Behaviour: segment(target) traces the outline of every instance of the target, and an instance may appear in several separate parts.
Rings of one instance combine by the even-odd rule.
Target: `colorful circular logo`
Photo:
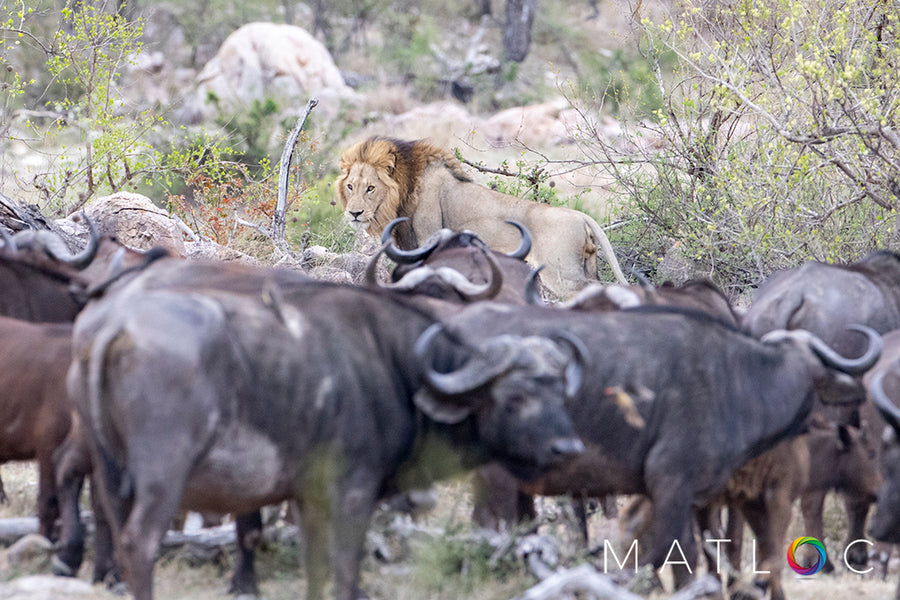
[[[790,544],[786,554],[789,565],[796,573],[806,576],[815,574],[823,568],[825,564],[827,555],[824,545],[816,538],[804,536],[796,539]],[[802,566],[796,562],[795,555],[796,550],[802,545],[809,545],[817,550],[817,559],[813,565],[806,567]]]

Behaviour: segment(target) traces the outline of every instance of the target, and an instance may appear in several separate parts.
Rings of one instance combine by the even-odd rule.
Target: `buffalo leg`
[[[60,515],[60,510],[55,478],[55,473],[52,456],[52,451],[43,454],[38,462],[39,472],[38,511],[40,529],[39,533],[46,538],[51,540],[55,539],[54,530],[55,524]]]
[[[173,518],[178,511],[182,486],[170,485],[163,480],[146,482],[137,477],[135,483],[135,499],[134,506],[122,530],[120,544],[123,566],[127,565],[128,581],[136,600],[151,600],[153,585],[153,567],[163,538]],[[177,482],[177,476],[172,478]]]
[[[691,506],[691,491],[681,480],[668,476],[663,476],[656,479],[650,491],[654,509],[653,524],[652,530],[654,543],[649,560],[656,570],[667,563],[671,565],[676,588],[682,588],[692,577],[692,569],[696,565],[697,549],[694,533],[694,516]]]
[[[824,533],[823,524],[824,504],[827,491],[816,491],[803,493],[801,497],[801,507],[806,533],[810,536],[820,540],[824,543]],[[825,573],[831,573],[835,570],[830,557],[826,557],[825,564],[822,571]]]
[[[473,519],[479,526],[499,531],[504,526],[513,527],[522,517],[519,505],[520,495],[518,481],[502,467],[495,463],[490,463],[474,471],[472,480],[473,488]]]
[[[845,547],[849,546],[854,540],[864,539],[866,522],[871,503],[866,499],[849,496],[844,496],[845,509],[848,517],[848,534],[845,543]],[[865,568],[868,562],[867,544],[854,544],[847,552],[847,561],[850,567],[860,570]]]
[[[342,486],[338,508],[334,513],[335,553],[335,596],[337,600],[355,600],[368,597],[359,589],[359,574],[366,533],[376,505],[377,494],[375,489],[368,489],[364,482]],[[366,476],[361,477],[364,481],[370,479]]]
[[[53,571],[59,575],[76,575],[83,559],[85,540],[85,530],[81,520],[79,499],[83,486],[85,477],[91,467],[85,448],[77,448],[71,439],[67,438],[56,451],[54,457],[61,522],[60,536],[53,561]]]
[[[572,507],[584,548],[588,550],[590,541],[589,536],[587,501],[583,495],[578,495],[572,498]]]
[[[262,531],[262,520],[260,511],[235,516],[237,556],[235,569],[231,582],[229,593],[240,595],[251,595],[255,596],[259,594],[254,565],[255,549],[261,537]]]
[[[91,491],[90,497],[95,521],[94,548],[94,569],[92,579],[94,583],[103,582],[110,586],[121,582],[121,576],[114,557],[114,546],[112,528],[109,520],[101,505],[99,487],[99,483],[96,476],[92,474],[90,479]]]
[[[307,600],[324,600],[324,587],[328,578],[329,568],[329,539],[327,512],[315,502],[308,502],[298,497],[297,504],[305,539],[305,560],[307,583]]]
[[[765,500],[759,499],[744,504],[743,512],[759,543],[759,549],[762,554],[759,570],[767,572],[756,577],[754,583],[760,588],[769,590],[771,600],[784,600],[785,596],[781,583],[781,559],[779,555],[790,520],[790,503],[784,503],[782,498],[773,498]]]

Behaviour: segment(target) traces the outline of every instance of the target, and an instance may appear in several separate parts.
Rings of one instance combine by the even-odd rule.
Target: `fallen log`
[[[584,563],[578,566],[568,569],[560,569],[520,595],[514,600],[557,600],[561,598],[575,598],[576,593],[587,594],[593,597],[608,600],[643,600],[643,598],[620,587],[613,582],[611,578],[600,573],[590,564]]]
[[[213,559],[223,551],[230,551],[235,545],[236,537],[233,522],[215,527],[195,530],[186,532],[170,530],[163,539],[161,546],[161,555],[176,553],[191,562],[201,563]],[[37,517],[0,518],[0,546],[6,547],[13,544],[24,536],[39,532],[39,523]],[[293,525],[269,526],[263,530],[263,540],[267,542],[283,542],[290,543],[299,537],[299,528]],[[89,540],[93,535],[95,528],[93,513],[84,510],[82,517]]]

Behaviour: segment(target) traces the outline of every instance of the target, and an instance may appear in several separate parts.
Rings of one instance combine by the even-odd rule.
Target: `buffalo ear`
[[[421,388],[414,394],[413,399],[414,404],[428,417],[436,422],[450,425],[459,423],[466,419],[472,412],[472,407],[438,399],[427,389]]]

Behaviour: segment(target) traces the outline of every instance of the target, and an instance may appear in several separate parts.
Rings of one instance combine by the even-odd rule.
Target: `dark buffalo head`
[[[421,248],[407,251],[401,250],[392,242],[391,230],[407,218],[397,218],[387,225],[382,238],[382,252],[397,264],[391,273],[392,281],[390,286],[407,292],[455,302],[466,302],[490,298],[504,303],[521,304],[525,303],[525,288],[534,271],[524,260],[531,248],[531,235],[525,227],[513,221],[507,222],[519,230],[522,238],[519,248],[510,254],[491,251],[480,238],[470,231],[457,231],[442,229],[429,238]],[[370,271],[374,274],[374,269],[370,264]]]
[[[500,335],[479,343],[463,366],[444,372],[437,363],[441,362],[433,348],[436,339],[444,333],[443,325],[436,323],[427,329],[417,341],[414,351],[423,369],[424,384],[415,395],[415,403],[424,414],[439,423],[458,424],[471,418],[476,429],[478,442],[492,460],[498,460],[518,478],[531,479],[559,463],[580,453],[583,446],[563,405],[563,400],[576,394],[581,385],[583,368],[587,351],[581,341],[571,334],[561,333],[553,339],[537,336]]]

